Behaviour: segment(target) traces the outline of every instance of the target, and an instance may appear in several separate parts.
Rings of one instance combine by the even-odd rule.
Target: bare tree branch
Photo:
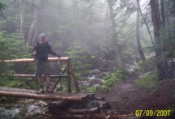
[[[148,26],[148,24],[144,16],[140,7],[140,4],[138,4],[138,7],[143,20],[144,20],[145,24],[147,28],[147,30],[149,34],[153,47],[155,44],[152,37],[150,30]]]
[[[0,14],[4,19],[8,21],[4,14],[3,15],[2,9],[5,9],[6,5],[0,2]]]

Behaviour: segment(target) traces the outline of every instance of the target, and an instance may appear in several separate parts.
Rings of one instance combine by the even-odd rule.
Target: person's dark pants
[[[46,93],[49,88],[50,82],[50,66],[48,61],[43,62],[41,61],[37,61],[36,74],[36,75],[38,82],[38,86],[41,91],[39,92],[44,92],[44,91],[46,87]]]

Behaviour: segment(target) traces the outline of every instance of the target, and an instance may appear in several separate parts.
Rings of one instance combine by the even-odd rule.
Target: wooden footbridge
[[[67,79],[68,89],[68,93],[62,94],[64,93],[50,93],[38,94],[36,90],[31,90],[15,88],[5,87],[0,87],[0,95],[3,96],[10,96],[24,98],[44,99],[55,100],[81,100],[89,96],[86,94],[78,94],[79,90],[78,82],[77,81],[74,72],[72,68],[71,61],[69,57],[60,57],[62,58],[54,57],[50,57],[48,58],[49,62],[61,62],[66,63],[66,66],[64,70],[58,75],[51,75],[51,78],[57,78],[57,80],[53,87],[52,86],[52,90],[54,90],[60,80],[63,78]],[[32,58],[26,58],[24,59],[18,59],[4,60],[0,60],[0,63],[13,63],[18,62],[31,63],[36,61]],[[34,77],[36,80],[35,75],[35,74],[14,74],[14,76],[21,77]],[[76,92],[76,94],[71,94],[72,90],[72,84],[75,88]],[[73,81],[73,85],[72,83]]]

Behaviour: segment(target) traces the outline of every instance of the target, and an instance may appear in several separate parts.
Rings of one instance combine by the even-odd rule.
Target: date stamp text
[[[135,115],[136,117],[147,116],[154,116],[161,117],[159,116],[163,117],[170,116],[170,114],[171,110],[137,110],[135,111]]]

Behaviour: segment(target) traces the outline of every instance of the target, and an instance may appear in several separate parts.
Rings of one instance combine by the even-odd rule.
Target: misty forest
[[[161,116],[170,119],[175,118],[175,23],[175,0],[0,0],[0,119],[54,119],[58,118],[93,119],[123,119],[124,117],[141,119],[144,117],[154,117],[157,119]],[[34,61],[33,50],[34,46],[39,42],[41,33],[45,34],[44,37],[53,51],[60,55],[60,57],[49,55],[49,57],[56,58],[56,60],[49,62],[51,82],[50,86],[53,92],[49,93],[38,94],[39,79],[35,76],[36,70],[36,61]],[[64,72],[67,72],[65,77]]]

